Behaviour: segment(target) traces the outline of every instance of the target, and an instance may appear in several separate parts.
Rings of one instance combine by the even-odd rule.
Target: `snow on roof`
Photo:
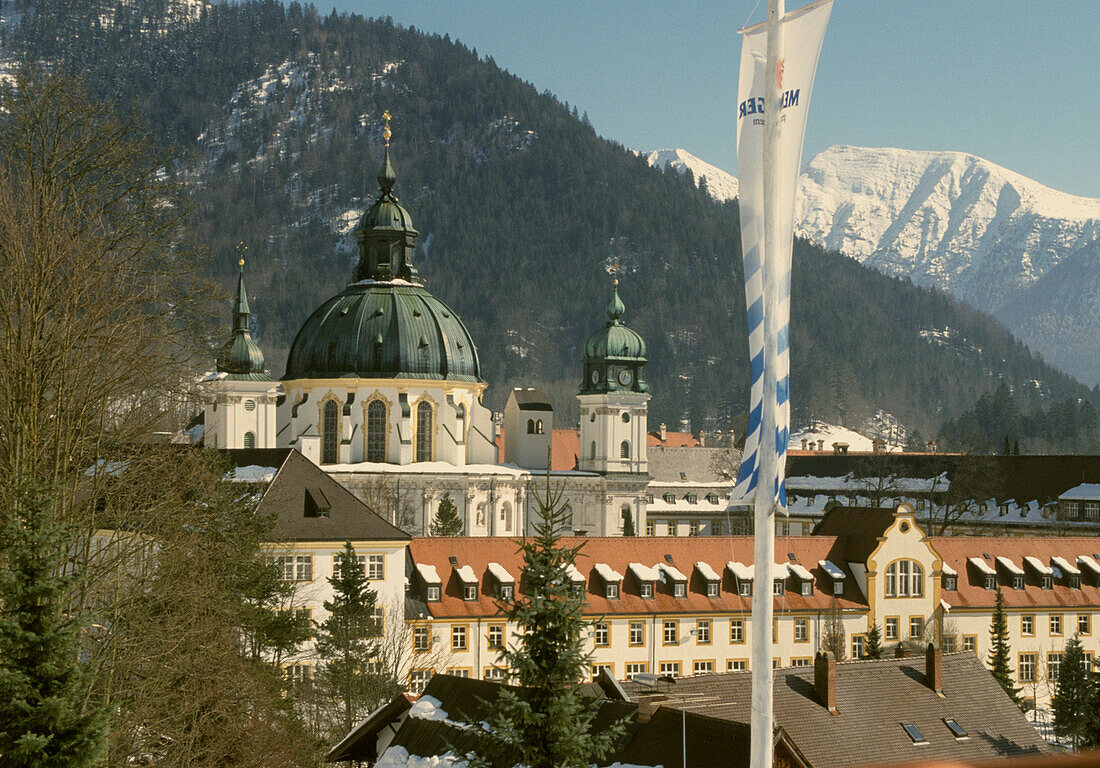
[[[789,445],[791,450],[800,450],[801,440],[806,439],[816,444],[818,440],[824,440],[825,452],[832,452],[834,443],[847,443],[851,452],[871,452],[873,448],[872,439],[844,427],[816,422],[810,426],[795,430],[790,436]],[[890,443],[887,449],[891,451],[897,451],[901,449],[900,445]]]
[[[416,567],[422,579],[429,584],[440,584],[441,580],[434,565],[423,563],[416,563]]]
[[[499,583],[504,584],[514,584],[515,580],[505,568],[496,562],[488,562],[488,570]]]
[[[739,580],[752,580],[754,577],[754,570],[752,566],[745,565],[739,562],[729,561],[726,566],[734,576]]]
[[[1065,500],[1100,500],[1100,484],[1090,483],[1083,483],[1069,489],[1060,495],[1058,499]]]
[[[1087,555],[1078,555],[1077,562],[1093,571],[1095,574],[1100,575],[1100,565],[1091,557]]]
[[[957,571],[947,563],[945,561],[942,565],[941,570],[944,575],[951,576],[957,576]]]
[[[412,706],[408,713],[410,717],[427,720],[440,721],[446,721],[448,717],[448,713],[441,708],[442,702],[438,699],[429,695],[422,695]]]
[[[618,582],[622,580],[622,575],[620,574],[608,565],[603,563],[596,563],[595,569],[601,578],[606,582]]]
[[[330,474],[337,473],[402,473],[468,476],[473,475],[500,475],[521,478],[530,476],[531,472],[512,465],[502,464],[470,464],[459,466],[441,461],[419,462],[401,465],[377,462],[363,462],[344,464],[325,464],[325,471]]]
[[[1059,568],[1065,573],[1072,575],[1080,575],[1080,570],[1074,565],[1065,559],[1059,556],[1053,556],[1051,559],[1053,564]]]
[[[793,572],[795,576],[804,581],[813,581],[813,577],[809,570],[797,563],[788,563],[787,566],[790,572]]]
[[[687,577],[678,569],[673,565],[665,563],[658,564],[658,566],[661,571],[669,577],[672,581],[677,582],[687,581]]]
[[[940,605],[944,613],[948,613],[951,609],[951,605],[941,598]]]
[[[711,566],[704,562],[700,561],[695,564],[695,567],[703,578],[708,581],[720,581],[721,579],[719,574],[713,570]]]
[[[639,581],[647,582],[654,582],[660,578],[659,574],[656,569],[637,562],[630,562],[629,569]]]
[[[250,483],[265,482],[271,482],[279,469],[276,467],[269,467],[257,465],[249,465],[235,468],[228,479],[232,482],[246,482]]]
[[[1053,575],[1052,569],[1033,556],[1025,556],[1023,560],[1038,573],[1049,576]]]
[[[465,584],[477,584],[478,580],[472,568],[468,564],[455,568],[455,572],[461,581]]]
[[[828,560],[820,560],[818,564],[833,580],[841,580],[845,578],[844,572],[835,564]]]
[[[995,569],[987,564],[981,557],[968,557],[968,562],[975,566],[978,570],[986,575],[996,575]]]
[[[1022,576],[1025,574],[1024,570],[1015,564],[1012,560],[1007,557],[1001,556],[997,556],[994,560],[1009,572],[1018,576]]]
[[[451,750],[442,754],[423,757],[416,755],[411,755],[405,747],[399,746],[389,746],[375,764],[375,768],[459,768],[466,765],[464,758],[456,756]]]
[[[586,582],[585,576],[578,570],[574,564],[570,563],[566,568],[570,581],[582,583]]]
[[[806,493],[810,491],[841,493],[852,495],[866,494],[877,485],[874,479],[858,478],[851,474],[843,476],[830,476],[820,477],[807,475],[787,477],[785,481],[788,492]],[[886,495],[901,493],[926,493],[934,491],[945,491],[950,487],[950,482],[945,473],[933,478],[891,477],[883,487]]]

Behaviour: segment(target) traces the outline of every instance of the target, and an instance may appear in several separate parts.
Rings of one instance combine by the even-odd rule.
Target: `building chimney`
[[[801,441],[801,447],[803,451],[807,450],[807,444],[808,442],[806,438],[802,438]]]
[[[942,651],[936,647],[934,643],[928,643],[926,650],[926,681],[928,686],[939,696],[944,696],[943,691],[943,666]]]
[[[706,447],[706,432],[701,430],[698,434],[697,439],[700,447]]]
[[[817,442],[817,450],[822,451],[824,450],[824,439],[819,439]]]
[[[667,427],[665,423],[661,423],[659,426],[659,438],[662,444],[666,441],[667,437]]]
[[[830,713],[837,714],[836,701],[836,661],[834,655],[830,652],[818,652],[815,658],[814,673],[814,685],[820,703],[827,708]]]

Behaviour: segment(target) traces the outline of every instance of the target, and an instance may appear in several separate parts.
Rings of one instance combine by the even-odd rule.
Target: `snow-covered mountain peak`
[[[698,186],[702,178],[706,178],[707,188],[712,197],[721,201],[735,199],[738,194],[738,179],[725,171],[700,159],[683,149],[661,149],[646,153],[645,157],[651,166],[663,169],[670,166],[679,171],[691,170]]]

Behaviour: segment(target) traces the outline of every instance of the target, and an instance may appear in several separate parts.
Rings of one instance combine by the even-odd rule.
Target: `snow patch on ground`
[[[375,764],[375,768],[463,768],[466,764],[465,760],[455,755],[449,751],[441,755],[424,757],[412,755],[402,746],[391,746],[383,754]]]

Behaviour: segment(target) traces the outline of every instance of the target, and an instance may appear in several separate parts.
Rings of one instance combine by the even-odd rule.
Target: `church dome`
[[[606,310],[609,319],[606,325],[589,336],[585,343],[584,350],[585,358],[589,360],[599,360],[611,358],[637,360],[645,360],[646,350],[645,342],[639,334],[623,324],[620,319],[625,310],[616,288]]]
[[[455,313],[421,286],[397,280],[389,281],[366,280],[349,285],[343,292],[322,304],[303,325],[290,349],[284,379],[357,377],[439,379],[480,382],[480,365],[477,350],[467,329]]]
[[[289,352],[284,380],[351,377],[437,379],[482,382],[478,353],[468,330],[452,309],[426,291],[412,262],[417,234],[410,215],[393,194],[396,177],[389,153],[389,112],[384,136],[386,145],[383,162],[377,177],[380,189],[378,200],[364,213],[357,230],[360,258],[352,281],[343,292],[327,300],[302,325]]]

